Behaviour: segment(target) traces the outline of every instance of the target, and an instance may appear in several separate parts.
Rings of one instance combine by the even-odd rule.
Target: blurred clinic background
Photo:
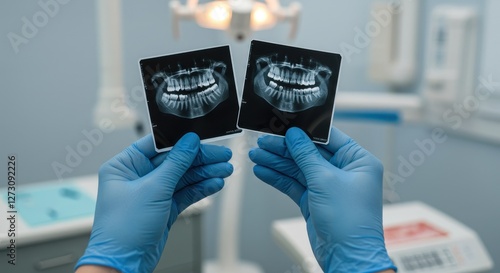
[[[19,196],[17,205],[28,208],[19,213],[17,257],[19,265],[12,270],[7,265],[7,221],[0,221],[0,272],[67,272],[84,249],[91,223],[97,171],[101,164],[150,130],[138,61],[142,58],[222,45],[230,45],[238,90],[241,95],[250,42],[254,39],[338,53],[343,56],[333,123],[382,160],[385,166],[384,203],[389,206],[417,201],[439,211],[463,226],[475,236],[463,239],[449,231],[448,241],[431,241],[427,248],[452,248],[452,266],[445,270],[446,262],[438,263],[438,271],[429,263],[407,260],[398,264],[402,272],[496,272],[500,261],[500,89],[499,17],[500,0],[433,0],[281,1],[281,8],[274,1],[260,2],[268,4],[284,18],[271,27],[256,31],[243,25],[221,30],[202,28],[188,14],[197,8],[196,1],[145,0],[139,1],[24,0],[0,2],[0,107],[1,111],[0,180],[7,181],[7,155],[16,155],[18,191],[31,194],[26,201]],[[253,272],[309,272],[273,226],[276,221],[300,216],[299,210],[291,200],[254,177],[246,154],[254,144],[259,134],[247,131],[243,136],[216,143],[230,146],[234,153],[235,174],[226,181],[226,188],[176,223],[178,227],[169,238],[169,246],[163,256],[176,256],[158,267],[158,272],[208,272],[210,265],[227,263],[253,265]],[[50,191],[65,186],[89,197],[88,202],[80,200],[76,210],[63,210],[71,205],[62,197],[54,197]],[[104,132],[98,125],[104,118],[110,118],[112,128]],[[473,244],[459,255],[456,249],[469,243]],[[2,216],[6,213],[6,198],[2,195]],[[52,213],[47,219],[42,208],[49,207]],[[89,137],[99,129],[101,137]],[[30,212],[29,204],[40,209]],[[4,190],[8,182],[2,182],[0,189]]]

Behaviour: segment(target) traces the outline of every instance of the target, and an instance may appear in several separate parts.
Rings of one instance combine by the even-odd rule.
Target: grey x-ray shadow
[[[278,110],[295,113],[301,111],[317,106],[323,105],[326,101],[328,94],[328,81],[332,74],[331,69],[311,58],[302,57],[299,61],[290,61],[288,55],[275,53],[269,56],[261,57],[256,60],[256,72],[254,78],[254,92]]]
[[[167,114],[171,114],[179,117],[191,119],[204,116],[209,113],[229,97],[228,83],[224,75],[227,67],[225,63],[208,59],[196,61],[188,67],[182,67],[180,64],[173,68],[169,67],[164,71],[156,73],[152,77],[152,81],[153,85],[156,89],[156,102],[160,111]]]

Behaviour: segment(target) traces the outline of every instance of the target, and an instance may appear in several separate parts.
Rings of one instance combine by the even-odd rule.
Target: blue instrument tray
[[[29,226],[34,227],[72,220],[93,215],[95,208],[95,200],[76,186],[66,183],[62,183],[57,185],[41,186],[36,186],[25,189],[17,189],[16,194],[15,207],[18,213],[19,217],[23,219]],[[7,203],[7,194],[2,194],[3,198]]]

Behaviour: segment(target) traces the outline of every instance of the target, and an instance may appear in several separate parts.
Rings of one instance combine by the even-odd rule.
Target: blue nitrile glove
[[[258,141],[259,148],[252,149],[249,154],[251,160],[257,164],[254,168],[254,172],[257,177],[286,194],[298,204],[306,221],[309,239],[315,256],[324,272],[376,272],[395,268],[388,255],[385,247],[382,222],[382,191],[383,167],[380,161],[342,132],[333,127],[328,145],[315,145],[303,131],[297,128],[292,128],[287,131],[285,138],[270,136],[263,136]]]
[[[190,205],[222,189],[224,184],[223,178],[227,177],[233,172],[233,167],[228,161],[232,155],[228,148],[211,145],[203,145],[196,134],[188,133],[181,138],[170,152],[158,154],[155,150],[151,135],[144,137],[101,166],[99,173],[99,187],[93,226],[88,247],[76,266],[87,265],[97,265],[111,267],[125,273],[152,272],[160,259],[167,239],[169,230],[179,214]]]

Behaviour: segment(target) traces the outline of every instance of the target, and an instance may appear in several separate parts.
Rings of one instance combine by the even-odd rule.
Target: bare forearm
[[[395,271],[391,269],[387,270],[385,270],[378,273],[395,273]]]

